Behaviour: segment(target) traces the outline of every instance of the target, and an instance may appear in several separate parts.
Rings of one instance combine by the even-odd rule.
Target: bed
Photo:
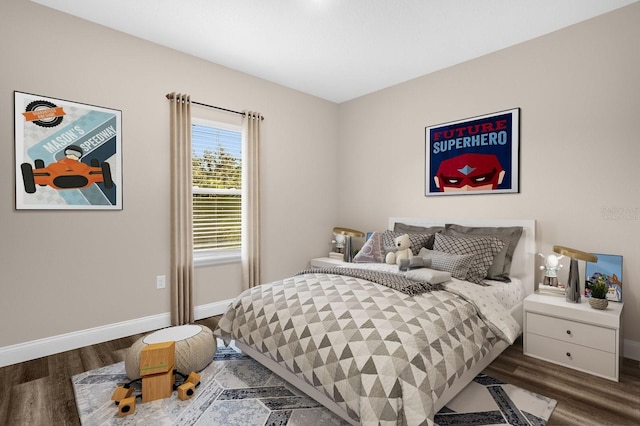
[[[245,291],[227,309],[214,333],[228,344],[233,340],[236,346],[351,424],[432,424],[434,415],[519,336],[522,329],[522,300],[534,290],[535,258],[535,220],[478,220],[391,217],[388,230],[374,234],[362,251],[365,262],[324,269],[306,270],[294,276]],[[374,243],[380,251],[390,238],[406,232],[412,237],[412,251],[430,267],[400,272],[398,266],[365,258]]]

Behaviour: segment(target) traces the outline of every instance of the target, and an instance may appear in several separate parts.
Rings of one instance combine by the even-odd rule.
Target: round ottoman
[[[175,341],[175,370],[184,375],[202,370],[211,362],[216,351],[216,340],[211,330],[204,326],[190,324],[165,328],[149,334],[136,341],[130,348],[125,357],[125,371],[130,380],[140,379],[140,353],[144,347],[151,344],[171,341]]]

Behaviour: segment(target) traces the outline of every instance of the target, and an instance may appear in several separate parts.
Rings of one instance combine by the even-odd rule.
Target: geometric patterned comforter
[[[449,291],[434,291],[412,296],[360,278],[332,274],[308,273],[252,288],[239,295],[220,320],[214,333],[228,344],[230,340],[239,341],[266,355],[333,400],[353,419],[364,425],[417,425],[433,423],[434,401],[460,376],[489,352],[498,339],[485,320],[481,319],[474,305]]]

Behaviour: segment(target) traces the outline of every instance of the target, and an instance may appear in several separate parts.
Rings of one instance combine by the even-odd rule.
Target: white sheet
[[[525,293],[521,280],[515,278],[509,283],[494,281],[487,281],[488,287],[453,278],[443,284],[445,290],[458,295],[475,305],[476,309],[482,318],[486,321],[493,332],[502,339],[512,344],[521,332],[521,327],[508,311],[522,300]],[[382,272],[401,273],[397,265],[382,263],[348,263],[340,266],[363,269],[374,270]]]
[[[458,295],[470,303],[474,305],[478,314],[486,323],[495,335],[513,345],[515,340],[520,334],[522,330],[520,325],[513,317],[510,312],[499,303],[490,287],[478,285],[467,281],[459,280],[454,278],[443,284],[445,291]]]
[[[486,291],[493,293],[502,306],[508,310],[515,306],[523,300],[525,296],[525,289],[522,280],[516,277],[511,277],[511,282],[508,283],[490,280],[485,281],[490,285],[485,287]],[[340,267],[347,267],[374,270],[384,272],[398,273],[398,266],[394,264],[378,263],[345,263]]]
[[[519,278],[511,277],[511,282],[508,283],[495,281],[485,281],[491,286],[487,288],[492,292],[498,300],[506,309],[511,309],[523,300],[525,296],[525,291],[523,282]]]

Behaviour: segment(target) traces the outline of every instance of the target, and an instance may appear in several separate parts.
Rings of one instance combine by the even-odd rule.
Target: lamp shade
[[[553,245],[553,251],[557,253],[574,259],[581,260],[589,262],[597,262],[597,256],[589,253],[574,249],[563,246]]]
[[[360,231],[348,228],[340,227],[333,227],[333,232],[337,234],[341,234],[353,237],[363,237],[364,233]]]

